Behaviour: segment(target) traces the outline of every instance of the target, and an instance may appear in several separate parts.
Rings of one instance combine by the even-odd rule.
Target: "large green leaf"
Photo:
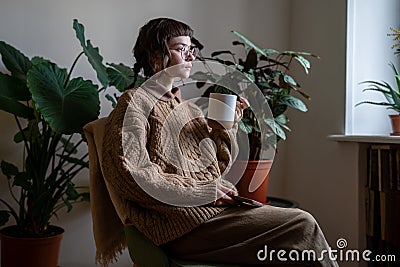
[[[98,93],[98,87],[90,81],[83,80],[82,78],[75,78],[68,82],[64,89],[65,81],[67,74],[65,69],[60,69],[53,63],[45,62],[34,66],[28,73],[28,82],[36,108],[43,116],[53,130],[59,133],[67,134],[78,133],[82,132],[82,127],[87,123],[98,118],[100,107]]]
[[[0,109],[15,115],[18,117],[27,118],[25,119],[30,119],[34,117],[33,110],[27,106],[13,99],[6,97],[0,95]]]
[[[0,41],[0,52],[2,59],[3,62],[6,67],[11,73],[12,75],[21,80],[24,81],[26,80],[26,75],[30,68],[31,68],[32,64],[28,58],[21,52],[15,48],[3,41]]]
[[[299,99],[290,95],[283,95],[285,96],[281,96],[279,99],[280,102],[285,104],[290,107],[301,111],[304,112],[308,111],[307,110],[307,108],[305,104]]]
[[[133,70],[129,67],[121,63],[119,64],[110,63],[112,64],[108,64],[108,65],[112,66],[107,68],[107,71],[111,86],[115,86],[118,91],[123,92],[127,87],[133,83],[134,78],[134,74]],[[138,74],[138,79],[141,78]]]
[[[100,82],[104,88],[108,87],[109,82],[107,73],[106,66],[103,65],[102,60],[103,62],[103,57],[99,54],[99,50],[98,47],[93,47],[93,46],[90,41],[91,40],[85,40],[84,30],[84,26],[83,25],[79,23],[77,19],[73,19],[73,27],[76,33],[76,36],[80,42],[84,52],[87,57],[89,62],[97,73],[97,77]]]
[[[266,57],[268,57],[268,55],[266,51],[262,49],[257,46],[252,42],[244,36],[238,32],[236,31],[232,31],[235,35],[239,37],[245,44],[248,49],[249,49],[253,48],[257,53],[262,55]]]
[[[17,101],[26,101],[31,99],[31,95],[27,87],[26,88],[26,83],[12,76],[1,73],[0,74],[0,95],[4,97],[7,97],[13,99]]]

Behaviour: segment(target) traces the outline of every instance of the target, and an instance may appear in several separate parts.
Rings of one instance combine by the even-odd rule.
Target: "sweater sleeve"
[[[210,138],[215,141],[217,152],[217,156],[219,168],[222,174],[228,172],[232,164],[235,160],[237,156],[239,150],[236,136],[238,128],[238,124],[236,122],[233,127],[229,130],[223,129],[211,129]]]
[[[192,178],[163,172],[159,166],[151,161],[146,147],[149,127],[147,119],[140,108],[127,108],[133,101],[137,101],[131,96],[124,94],[120,98],[116,107],[110,115],[103,144],[103,166],[104,177],[107,182],[118,195],[125,199],[134,201],[143,206],[152,205],[156,205],[162,202],[170,205],[181,206],[197,206],[209,203],[215,201],[216,197],[217,180],[210,182],[202,182]]]

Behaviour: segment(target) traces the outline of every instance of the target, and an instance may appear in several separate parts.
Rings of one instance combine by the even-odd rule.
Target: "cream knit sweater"
[[[223,211],[224,207],[217,207],[212,204],[217,198],[216,194],[217,182],[235,188],[232,184],[221,178],[221,174],[228,169],[232,160],[237,155],[237,145],[236,140],[237,124],[230,130],[210,130],[202,112],[195,104],[180,99],[179,89],[175,88],[162,96],[148,88],[139,88],[126,91],[120,98],[116,107],[109,116],[104,138],[102,167],[104,178],[109,186],[110,194],[114,196],[114,204],[117,212],[124,224],[132,224],[157,245],[176,239]]]

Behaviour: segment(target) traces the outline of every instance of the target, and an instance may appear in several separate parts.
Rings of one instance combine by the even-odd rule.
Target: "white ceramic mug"
[[[222,128],[231,129],[234,123],[236,106],[237,96],[235,95],[215,93],[210,93],[208,111],[208,123],[210,127],[215,128]]]

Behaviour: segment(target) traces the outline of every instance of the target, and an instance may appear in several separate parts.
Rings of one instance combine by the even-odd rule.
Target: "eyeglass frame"
[[[194,58],[197,56],[198,52],[198,48],[195,46],[191,46],[184,44],[180,43],[178,44],[183,46],[180,48],[169,48],[169,50],[172,50],[179,51],[183,60],[187,60],[189,56],[189,52]]]

